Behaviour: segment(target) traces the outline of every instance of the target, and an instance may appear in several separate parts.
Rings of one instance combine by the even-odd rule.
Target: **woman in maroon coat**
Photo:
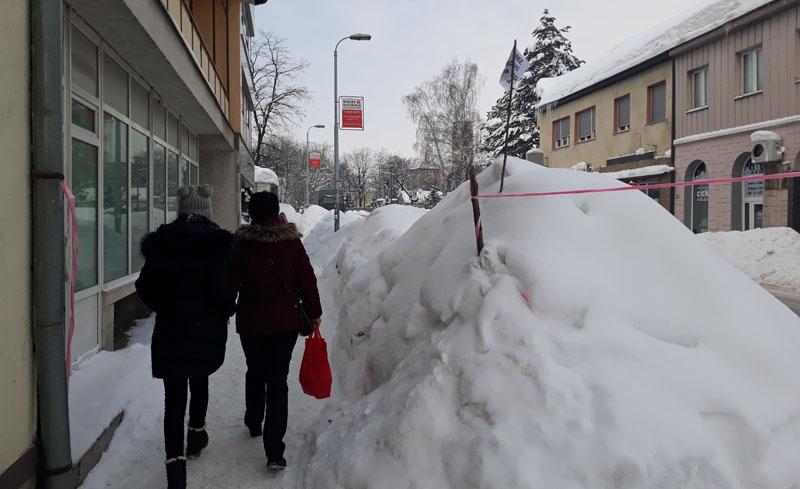
[[[246,410],[244,422],[253,437],[261,435],[266,412],[263,441],[269,469],[280,470],[286,467],[283,438],[287,428],[288,406],[288,391],[287,378],[292,354],[301,326],[296,305],[299,298],[304,303],[309,316],[314,319],[314,326],[319,326],[322,313],[315,274],[301,240],[302,236],[294,225],[279,217],[279,203],[276,194],[261,191],[251,196],[249,211],[253,224],[241,228],[237,234],[239,242],[238,275],[239,294],[237,312],[237,328],[247,361],[246,386]]]

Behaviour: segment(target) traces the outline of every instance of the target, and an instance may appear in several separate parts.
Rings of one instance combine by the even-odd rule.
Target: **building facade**
[[[673,50],[676,76],[676,114],[675,167],[677,181],[687,181],[784,172],[800,168],[800,9],[797,1],[775,1]],[[800,230],[800,217],[795,210],[798,198],[791,181],[741,183],[728,186],[698,186],[676,191],[675,215],[695,232],[741,230],[774,226],[790,226]],[[784,150],[779,162],[753,162],[751,157],[752,133],[765,130],[776,133]]]
[[[73,245],[78,246],[77,267],[74,278],[67,267],[54,267],[68,296],[70,280],[75,280],[75,308],[64,307],[64,324],[74,317],[74,331],[63,331],[70,355],[60,360],[72,366],[101,349],[114,349],[119,335],[142,310],[133,285],[144,262],[138,250],[142,236],[177,217],[177,189],[184,185],[204,183],[214,186],[214,220],[232,231],[240,222],[240,192],[244,182],[252,180],[252,72],[246,59],[253,30],[253,7],[267,0],[17,0],[5,3],[0,23],[6,45],[0,50],[0,105],[5,113],[0,123],[0,142],[4,143],[6,162],[2,167],[0,219],[3,223],[0,247],[4,284],[0,286],[0,320],[5,338],[0,349],[0,387],[3,393],[0,414],[5,421],[0,426],[0,488],[33,487],[44,426],[37,426],[37,384],[34,363],[46,348],[35,345],[34,324],[36,256],[31,257],[32,234],[37,218],[32,206],[33,104],[42,93],[32,91],[33,69],[43,50],[60,49],[60,64],[52,71],[62,76],[43,83],[47,96],[61,99],[60,109],[47,113],[62,115],[63,152],[59,170],[36,178],[61,179],[75,196],[76,229],[66,226],[52,242],[66,245],[63,255],[69,257]],[[44,25],[44,15],[61,23],[60,29],[48,24],[47,36],[58,40],[46,48],[37,45],[33,26]],[[79,462],[84,454],[72,453],[73,462]]]
[[[4,114],[0,119],[0,142],[3,148],[3,163],[0,168],[0,271],[5,279],[0,282],[0,328],[3,338],[0,342],[0,433],[0,488],[33,488],[36,454],[36,425],[33,336],[31,305],[31,204],[29,135],[30,109],[27,94],[30,82],[29,15],[27,2],[5,2],[0,21],[0,30],[3,34],[4,44],[0,51],[0,105]]]
[[[583,170],[612,173],[614,177],[639,184],[668,183],[673,179],[671,151],[672,137],[672,63],[664,56],[659,56],[589,87],[566,96],[539,108],[539,120],[541,135],[541,149],[544,153],[546,166],[554,168],[578,168]],[[672,196],[670,190],[652,191],[651,196],[666,208],[671,210]]]

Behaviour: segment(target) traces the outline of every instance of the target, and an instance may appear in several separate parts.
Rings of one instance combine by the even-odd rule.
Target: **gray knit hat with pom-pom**
[[[213,189],[210,185],[205,184],[197,186],[189,186],[178,188],[178,215],[198,215],[211,219],[212,215],[212,201]]]

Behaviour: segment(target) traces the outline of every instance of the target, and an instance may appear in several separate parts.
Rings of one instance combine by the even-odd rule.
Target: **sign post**
[[[342,96],[340,99],[341,121],[341,130],[364,130],[364,97],[350,97]]]
[[[501,86],[509,92],[509,97],[507,111],[506,131],[503,152],[504,156],[502,172],[501,178],[500,193],[503,193],[505,172],[507,159],[507,148],[509,136],[512,113],[512,106],[514,90],[514,81],[521,79],[528,70],[530,66],[525,57],[520,54],[517,49],[517,42],[515,39],[512,51],[501,75],[500,82]]]
[[[321,154],[318,152],[311,152],[308,156],[308,165],[313,169],[318,170],[321,166]]]

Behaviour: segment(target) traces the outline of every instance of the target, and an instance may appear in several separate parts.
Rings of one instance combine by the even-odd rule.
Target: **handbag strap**
[[[296,303],[301,303],[300,298],[294,294],[288,286],[280,272],[278,271],[272,258],[267,256],[266,260],[268,265],[276,275],[282,287],[289,296],[292,301]]]

